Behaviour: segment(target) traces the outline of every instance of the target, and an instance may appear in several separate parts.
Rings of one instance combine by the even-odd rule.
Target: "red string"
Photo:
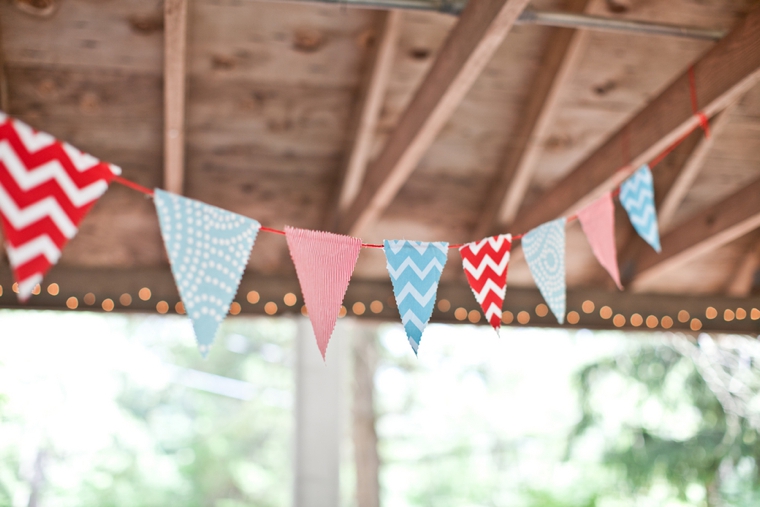
[[[114,176],[113,181],[127,187],[150,196],[154,195],[153,191],[143,186],[119,176]]]
[[[710,137],[709,121],[705,114],[699,110],[696,86],[694,67],[690,66],[688,70],[688,75],[692,110],[694,115],[698,117],[699,123],[705,134],[706,139]]]

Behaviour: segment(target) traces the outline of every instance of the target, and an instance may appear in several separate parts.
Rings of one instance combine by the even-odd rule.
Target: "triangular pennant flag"
[[[418,242],[403,240],[384,240],[384,251],[398,309],[410,344],[417,355],[422,334],[432,314],[440,277],[447,258],[448,242]]]
[[[564,321],[566,306],[565,257],[565,225],[566,219],[563,217],[544,224],[528,232],[522,239],[522,244],[526,259],[532,275],[542,295],[561,325]]]
[[[584,232],[598,261],[608,272],[615,282],[618,288],[622,290],[618,266],[614,230],[614,206],[612,196],[609,192],[578,212],[578,218]]]
[[[70,145],[61,142],[46,133],[34,131],[31,127],[0,112],[0,213],[8,258],[18,285],[18,296],[21,301],[27,300],[48,270],[57,262],[66,243],[76,235],[79,224],[97,200],[107,189],[114,176],[120,174],[120,169],[81,152]]]
[[[321,354],[325,359],[327,346],[339,315],[341,306],[361,248],[361,239],[325,232],[286,227],[286,240],[295,266],[305,303]]]
[[[237,291],[260,227],[258,221],[191,199],[156,189],[154,198],[162,234],[174,277],[187,315],[191,318],[200,352],[205,357],[222,321],[226,317],[231,303]]]
[[[661,250],[656,209],[655,210],[653,179],[649,166],[645,164],[621,184],[620,191],[620,202],[626,211],[633,226],[639,235],[659,253]]]
[[[477,301],[481,306],[488,321],[497,331],[501,327],[502,307],[506,292],[508,263],[510,258],[511,242],[511,234],[506,234],[487,238],[461,246],[459,250],[463,260],[463,267],[470,286]]]

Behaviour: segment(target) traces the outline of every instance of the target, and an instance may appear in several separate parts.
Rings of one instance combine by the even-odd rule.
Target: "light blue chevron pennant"
[[[544,224],[528,232],[522,239],[522,244],[526,260],[532,275],[542,295],[560,324],[564,321],[566,306],[565,253],[565,225],[566,219],[563,217]]]
[[[659,253],[661,249],[657,217],[654,200],[653,178],[649,166],[645,164],[621,184],[619,197],[621,204],[626,211],[633,226],[639,235]]]
[[[384,249],[388,269],[401,319],[411,346],[417,355],[423,331],[431,316],[435,302],[439,279],[447,259],[448,242],[418,242],[403,240],[384,240]]]
[[[199,349],[202,355],[206,356],[220,324],[227,314],[238,287],[260,227],[258,221],[206,204],[156,189],[154,198],[162,234],[174,277],[186,312],[192,321]]]

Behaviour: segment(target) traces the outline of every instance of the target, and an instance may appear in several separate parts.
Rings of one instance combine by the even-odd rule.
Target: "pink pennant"
[[[606,194],[578,212],[578,219],[596,257],[600,263],[608,272],[618,286],[622,290],[617,259],[614,231],[614,207],[611,192]]]
[[[346,291],[361,249],[361,239],[324,232],[300,229],[287,226],[285,232],[290,253],[294,263],[304,299],[320,351],[325,359],[327,346],[335,326]]]

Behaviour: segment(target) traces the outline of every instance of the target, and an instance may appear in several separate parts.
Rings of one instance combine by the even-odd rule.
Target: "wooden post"
[[[374,404],[374,377],[377,366],[377,326],[373,323],[354,326],[355,331],[352,336],[354,382],[353,389],[353,433],[354,455],[356,470],[356,491],[357,507],[380,507],[380,501],[378,441],[376,430],[376,416]]]
[[[164,186],[166,190],[177,194],[182,194],[184,182],[185,95],[186,87],[186,42],[188,0],[165,0],[164,7],[164,28],[165,32],[164,73]]]

